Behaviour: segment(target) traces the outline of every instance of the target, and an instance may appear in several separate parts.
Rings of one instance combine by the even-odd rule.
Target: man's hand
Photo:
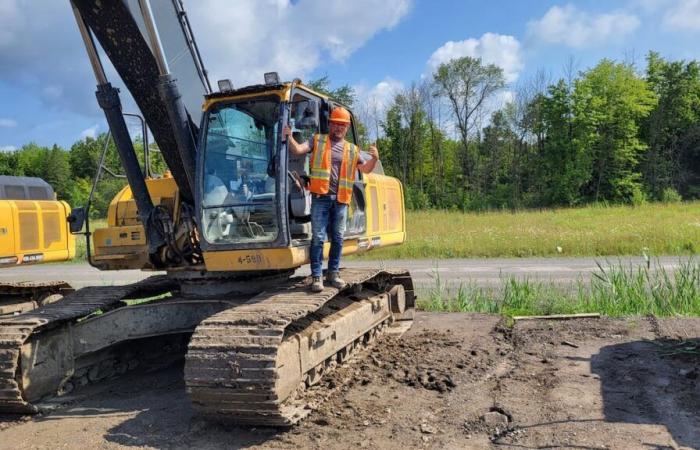
[[[375,143],[367,148],[367,152],[372,158],[368,160],[361,164],[358,164],[358,168],[361,172],[366,173],[370,173],[374,168],[379,158],[378,150]]]
[[[301,144],[296,141],[289,125],[285,125],[282,130],[282,142],[288,142],[288,147],[291,154],[296,155],[302,155],[307,153],[311,151],[311,149],[308,142],[301,143]]]
[[[291,137],[292,132],[291,127],[290,127],[287,125],[285,125],[282,130],[282,140],[283,142],[287,140],[290,135]]]
[[[376,143],[375,143],[371,145],[370,146],[368,150],[369,155],[371,156],[374,161],[378,160],[379,158],[378,150],[376,146]]]

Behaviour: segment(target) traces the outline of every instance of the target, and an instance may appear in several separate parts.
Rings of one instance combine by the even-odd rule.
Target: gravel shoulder
[[[700,319],[607,318],[564,321],[524,321],[506,328],[500,317],[487,315],[419,313],[413,328],[400,339],[385,335],[346,365],[333,371],[320,385],[307,392],[315,409],[304,422],[288,430],[239,428],[229,423],[210,423],[192,414],[182,380],[182,363],[150,373],[137,372],[76,395],[50,413],[32,417],[0,416],[0,449],[51,448],[316,448],[320,449],[373,448],[584,448],[588,449],[697,448],[700,444],[700,386],[697,381],[700,368]]]

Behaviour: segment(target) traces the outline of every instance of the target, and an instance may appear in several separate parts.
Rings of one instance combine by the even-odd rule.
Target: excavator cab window
[[[347,216],[345,237],[349,237],[361,235],[366,230],[366,217],[365,210],[366,198],[363,175],[358,169],[353,187],[353,193]],[[346,140],[353,143],[358,144],[356,129],[357,124],[354,116],[351,112],[351,125],[346,136]]]
[[[296,90],[292,98],[289,122],[295,139],[298,143],[306,142],[312,139],[315,133],[319,133],[319,101],[309,93],[302,90]],[[308,155],[296,156],[290,155],[289,160],[288,167],[290,171],[297,172],[299,176],[304,176],[308,175]]]
[[[204,238],[210,243],[229,244],[274,242],[278,235],[278,221],[276,182],[268,173],[269,160],[275,157],[274,147],[277,140],[280,110],[279,102],[268,99],[254,99],[217,106],[208,112],[202,176],[201,180],[202,204],[201,219]]]

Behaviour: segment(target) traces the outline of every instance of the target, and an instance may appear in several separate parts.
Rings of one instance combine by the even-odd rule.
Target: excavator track
[[[350,286],[341,292],[333,288],[327,288],[321,293],[311,294],[306,286],[297,285],[261,293],[243,304],[227,309],[204,320],[195,330],[189,343],[185,367],[185,383],[193,405],[202,415],[239,424],[275,426],[291,426],[309,413],[308,407],[294,395],[306,386],[314,384],[325,369],[343,360],[359,341],[370,338],[379,329],[397,319],[412,320],[414,298],[412,282],[409,273],[372,270],[342,270],[342,276]],[[392,306],[391,293],[399,292],[401,305]]]
[[[103,312],[120,305],[123,300],[132,296],[157,295],[171,290],[177,286],[172,280],[164,276],[154,276],[137,283],[123,286],[86,287],[67,295],[59,302],[46,305],[32,311],[15,316],[0,317],[0,411],[16,413],[37,413],[37,407],[26,398],[25,386],[23,386],[21,363],[23,347],[33,335],[48,332],[53,329],[86,317],[99,311]],[[59,352],[64,349],[55,349]]]
[[[342,270],[342,276],[350,285],[341,291],[330,287],[317,294],[310,293],[302,278],[268,284],[267,291],[246,295],[236,294],[205,298],[184,298],[178,295],[161,296],[179,291],[178,281],[165,276],[155,276],[127,286],[87,287],[67,295],[63,300],[20,315],[0,318],[0,412],[37,413],[47,400],[85,382],[97,382],[123,372],[125,360],[131,362],[135,352],[157,365],[159,354],[164,353],[170,358],[184,355],[184,347],[189,340],[185,357],[185,382],[194,407],[204,415],[241,424],[283,426],[294,424],[310,412],[302,391],[305,386],[315,384],[326,370],[347,357],[359,343],[368,341],[378,331],[394,321],[410,327],[414,303],[413,287],[409,273],[372,270]],[[127,299],[140,300],[145,302],[127,303]],[[171,345],[176,352],[165,351]]]
[[[0,317],[12,314],[17,314],[37,308],[45,303],[50,303],[75,290],[67,283],[63,281],[33,282],[10,282],[0,281]]]

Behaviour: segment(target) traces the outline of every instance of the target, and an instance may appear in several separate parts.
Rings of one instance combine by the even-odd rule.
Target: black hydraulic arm
[[[168,114],[180,157],[184,164],[185,173],[190,187],[194,186],[195,172],[196,148],[195,141],[190,124],[190,120],[184,105],[176,80],[171,76],[168,64],[156,25],[149,0],[138,0],[147,33],[159,72],[158,85],[159,92]]]
[[[184,120],[172,121],[170,108],[163,100],[159,91],[161,79],[157,62],[148,43],[140,31],[127,2],[120,0],[101,1],[95,0],[71,0],[82,19],[97,39],[142,112],[165,161],[177,184],[182,200],[193,202],[193,186],[190,174],[194,173],[194,158],[188,156],[189,151],[182,152],[178,141],[182,138]]]
[[[138,209],[138,214],[146,232],[150,255],[155,255],[165,243],[164,238],[157,227],[153,226],[155,208],[146,185],[143,172],[141,170],[122,112],[122,108],[118,89],[114,87],[108,82],[89,31],[85,24],[79,11],[74,8],[75,17],[84,42],[98,83],[96,94],[98,103],[103,110],[118,152],[125,173]]]
[[[146,187],[145,179],[135,152],[128,129],[124,120],[119,95],[119,91],[108,83],[98,85],[96,93],[98,103],[103,110],[112,135],[133,196],[137,206],[139,218],[146,231],[149,248],[149,253],[154,254],[165,244],[165,240],[155,227],[151,226],[152,217],[154,213],[154,205]]]

